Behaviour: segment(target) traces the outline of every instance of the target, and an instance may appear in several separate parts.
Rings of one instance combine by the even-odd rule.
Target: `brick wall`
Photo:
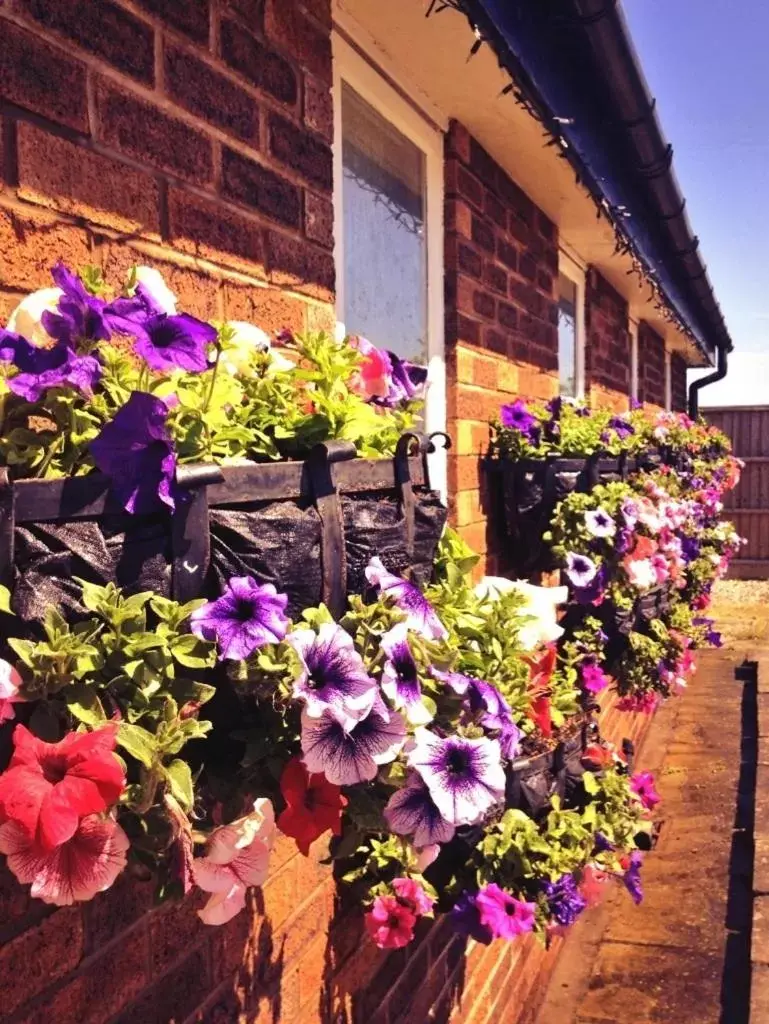
[[[485,495],[478,457],[488,445],[488,423],[503,403],[519,395],[547,399],[558,393],[557,301],[558,245],[556,226],[545,216],[458,122],[452,122],[446,141],[445,277],[447,374],[449,383],[448,429],[455,442],[449,468],[449,483],[454,521],[466,540],[484,556],[478,571],[495,571],[498,567],[496,545],[487,522]]]
[[[249,319],[269,330],[333,325],[333,262],[331,53],[329,0],[125,0],[77,0],[67,4],[35,0],[14,0],[1,5],[0,90],[2,117],[0,173],[0,318],[4,318],[23,292],[50,284],[47,268],[59,256],[73,265],[97,264],[115,281],[133,261],[156,265],[166,274],[184,309],[203,316]]]
[[[585,371],[586,391],[589,395],[591,403],[596,406],[610,406],[618,411],[629,408],[631,360],[627,302],[596,269],[591,267],[587,273],[585,301]]]
[[[671,358],[671,406],[673,411],[686,411],[688,406],[687,371],[687,366],[685,360],[677,353],[672,353]]]
[[[665,342],[646,321],[640,321],[638,336],[638,393],[639,400],[647,404],[664,408],[665,404]]]

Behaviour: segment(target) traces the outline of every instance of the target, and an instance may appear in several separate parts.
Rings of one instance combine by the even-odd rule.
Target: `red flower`
[[[541,655],[537,658],[524,658],[530,668],[529,691],[535,693],[547,688],[554,672],[556,663],[556,651],[554,645],[547,645]]]
[[[17,725],[13,735],[15,750],[7,771],[0,776],[0,823],[14,821],[44,851],[50,851],[74,836],[83,817],[104,811],[117,802],[125,786],[124,772],[115,754],[115,727],[107,726],[91,733],[71,733],[58,743],[48,743],[36,738],[24,725]]]
[[[532,702],[529,717],[541,731],[544,737],[549,738],[552,736],[552,727],[550,697],[547,694],[536,697]]]
[[[582,755],[582,762],[590,767],[594,767],[600,769],[608,767],[612,764],[614,755],[610,748],[600,743],[595,743],[586,746]]]
[[[370,911],[365,916],[365,926],[368,933],[379,948],[388,949],[402,948],[414,938],[414,928],[417,918],[413,911],[403,905],[392,895],[377,896]]]
[[[328,782],[323,774],[310,774],[299,758],[293,758],[285,767],[280,781],[281,791],[287,806],[277,820],[278,828],[286,835],[294,838],[301,853],[307,857],[311,843],[329,829],[336,835],[340,835],[342,810],[348,804],[340,788]]]

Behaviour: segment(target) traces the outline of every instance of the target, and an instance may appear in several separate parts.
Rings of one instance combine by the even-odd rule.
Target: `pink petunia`
[[[428,895],[420,883],[413,879],[405,877],[393,879],[392,887],[398,899],[418,915],[429,914],[432,910],[435,902],[433,898]]]
[[[405,947],[414,938],[414,929],[417,919],[415,914],[391,895],[377,896],[371,910],[365,915],[365,926],[369,935],[380,949],[393,949]]]
[[[18,693],[23,681],[16,668],[6,661],[0,659],[0,724],[14,719],[15,715],[14,704],[23,702],[24,698]]]
[[[479,890],[475,900],[482,925],[490,930],[493,937],[511,940],[518,936],[532,931],[534,927],[536,904],[519,900],[500,888],[496,883],[492,883]]]
[[[31,885],[31,896],[46,903],[63,906],[92,899],[96,894],[109,888],[125,867],[129,841],[123,829],[110,817],[95,815],[85,816],[78,824],[76,831],[64,842],[51,850],[45,849],[17,821],[8,821],[0,827],[0,853],[6,854],[8,867],[20,883]]]
[[[275,830],[274,810],[269,799],[258,799],[254,804],[254,810],[243,818],[215,830],[209,839],[205,856],[194,859],[192,871],[195,882],[200,889],[211,894],[207,904],[197,913],[203,922],[210,925],[224,924],[238,914],[245,906],[246,892],[249,887],[263,885],[267,877]]]
[[[382,399],[387,398],[392,386],[392,364],[387,352],[376,348],[368,339],[358,336],[350,337],[350,343],[362,356],[361,364],[352,377],[349,384],[350,390],[369,400],[377,398]]]
[[[639,798],[646,809],[651,810],[659,803],[661,798],[656,790],[654,775],[649,771],[634,774],[630,781],[630,788]]]

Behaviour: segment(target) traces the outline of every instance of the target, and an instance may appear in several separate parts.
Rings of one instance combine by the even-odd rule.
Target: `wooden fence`
[[[702,410],[705,418],[731,438],[735,455],[745,462],[740,483],[736,489],[727,496],[725,504],[727,514],[740,535],[749,541],[732,564],[729,576],[741,578],[769,579],[769,410],[769,406],[729,407]]]

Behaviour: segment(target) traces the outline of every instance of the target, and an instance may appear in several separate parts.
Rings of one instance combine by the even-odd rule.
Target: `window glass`
[[[427,362],[427,251],[426,247],[425,154],[344,82],[342,86],[342,132],[344,256],[344,322],[348,333],[365,335],[373,344],[390,349],[402,357],[417,362]]]
[[[558,331],[560,393],[574,398],[577,394],[577,285],[562,272],[559,276]]]

